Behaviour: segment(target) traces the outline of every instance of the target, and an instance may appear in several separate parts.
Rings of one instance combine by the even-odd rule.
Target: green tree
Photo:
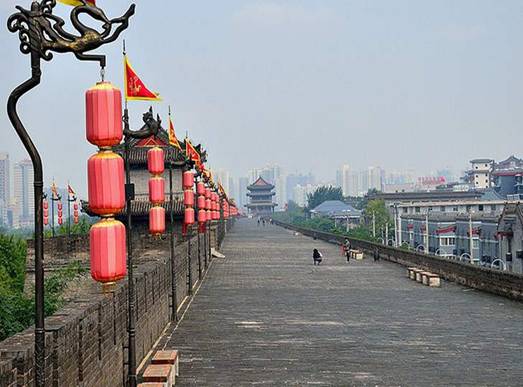
[[[312,194],[307,194],[307,201],[308,203],[307,208],[309,211],[313,209],[322,203],[328,200],[338,200],[343,201],[343,193],[341,187],[325,186],[321,186],[315,190]]]
[[[380,200],[373,200],[369,201],[365,209],[365,220],[369,230],[372,232],[373,222],[375,222],[376,234],[378,238],[381,234],[381,231],[385,230],[387,223],[389,228],[389,232],[392,231],[393,225],[392,219],[388,210],[387,209],[383,200],[379,199]]]

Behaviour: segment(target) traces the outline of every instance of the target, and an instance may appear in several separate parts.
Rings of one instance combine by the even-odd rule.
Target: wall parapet
[[[46,331],[46,386],[113,386],[124,385],[127,377],[127,330],[128,308],[127,297],[128,291],[127,280],[122,280],[109,293],[103,293],[100,287],[90,287],[45,321]],[[169,239],[153,240],[145,236],[137,245],[137,250],[149,254],[146,260],[138,260],[135,270],[136,316],[136,337],[137,365],[145,358],[170,321],[172,306],[172,272],[168,248]],[[176,299],[173,306],[178,309],[203,278],[212,258],[209,249],[218,247],[219,238],[215,238],[209,247],[202,235],[194,233],[189,237],[178,240],[175,249],[175,263]],[[0,387],[32,386],[34,382],[34,326],[0,342]],[[46,240],[46,250],[54,253],[55,261],[68,260],[71,249],[65,236],[52,240]],[[73,251],[88,259],[88,237],[87,242],[75,239]],[[28,241],[28,257],[32,247]],[[28,258],[28,266],[33,262]]]

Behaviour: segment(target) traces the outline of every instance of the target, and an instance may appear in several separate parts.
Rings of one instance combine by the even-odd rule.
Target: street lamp
[[[132,215],[131,206],[135,196],[135,190],[134,185],[131,181],[130,170],[130,143],[131,139],[142,139],[157,135],[161,127],[161,121],[158,115],[155,121],[152,108],[142,116],[145,124],[141,129],[134,131],[130,129],[128,109],[126,105],[123,118],[124,126],[123,132],[124,138],[125,184],[126,213],[127,225],[126,223],[127,263],[128,289],[128,377],[129,387],[134,387],[137,385],[136,364],[136,320],[135,316],[136,302],[134,280],[133,258],[132,254],[133,250],[132,235]]]
[[[9,31],[18,34],[20,41],[20,51],[24,54],[29,54],[31,59],[31,77],[15,88],[8,97],[7,110],[10,121],[17,133],[31,159],[34,171],[35,243],[35,385],[39,387],[44,385],[45,379],[45,337],[44,314],[43,219],[43,164],[39,152],[22,122],[17,111],[17,105],[20,98],[25,94],[40,84],[42,75],[41,66],[41,60],[50,61],[53,57],[53,53],[73,53],[77,59],[84,61],[96,61],[100,63],[102,77],[106,63],[105,55],[85,53],[116,40],[119,36],[128,26],[129,18],[134,14],[135,6],[131,5],[127,12],[120,18],[108,19],[103,11],[99,7],[83,5],[75,7],[71,12],[70,18],[79,35],[70,34],[63,29],[65,21],[52,13],[56,4],[56,0],[33,0],[30,9],[25,9],[20,6],[16,6],[17,12],[10,16],[7,23]],[[103,24],[101,32],[83,24],[78,17],[84,14]]]

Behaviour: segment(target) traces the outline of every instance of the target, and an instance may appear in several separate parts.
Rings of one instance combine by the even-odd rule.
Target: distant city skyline
[[[509,140],[520,136],[523,119],[523,79],[519,75],[523,62],[520,37],[523,31],[521,1],[383,1],[254,1],[240,0],[202,3],[149,0],[137,3],[137,11],[125,35],[129,58],[150,86],[161,93],[163,102],[152,105],[166,123],[168,105],[175,106],[175,124],[179,134],[187,133],[197,144],[203,139],[210,156],[209,163],[229,171],[232,176],[244,176],[250,166],[276,163],[288,172],[313,173],[320,180],[335,180],[334,171],[346,162],[356,170],[374,166],[398,170],[414,169],[416,175],[426,175],[442,167],[458,170],[474,157],[502,158],[519,151],[519,142]],[[84,92],[99,79],[97,65],[78,62],[70,56],[57,54],[51,66],[45,66],[41,86],[21,101],[19,113],[43,155],[45,180],[70,181],[82,193],[86,192],[86,160],[94,149],[85,139]],[[29,57],[8,54],[0,64],[0,71],[5,74],[0,99],[5,102],[10,91],[28,77]],[[3,151],[9,150],[12,160],[22,160],[27,156],[3,109],[0,114]],[[114,44],[98,50],[108,55],[106,78],[121,88],[123,84],[121,44]],[[19,52],[19,39],[4,29],[0,41],[7,53]],[[131,126],[138,126],[149,103],[130,103]],[[14,10],[15,0],[3,0],[0,6],[0,16],[4,21]],[[104,2],[104,8],[110,17],[122,14],[122,2]],[[155,60],[144,54],[142,47],[150,43],[156,54]],[[64,17],[68,7],[57,4],[56,13]]]

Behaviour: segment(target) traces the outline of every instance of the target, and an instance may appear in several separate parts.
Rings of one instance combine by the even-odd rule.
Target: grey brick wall
[[[104,294],[99,287],[67,305],[54,315],[46,319],[46,385],[59,387],[78,386],[118,386],[123,385],[126,375],[127,316],[127,282],[122,280],[112,292]],[[137,249],[143,251],[160,250],[162,255],[138,265],[135,269],[136,297],[137,301],[136,344],[138,365],[150,350],[170,320],[171,294],[171,262],[168,251],[169,239],[159,240],[144,236],[137,244]],[[33,327],[0,343],[0,386],[32,386],[34,381],[34,340]],[[195,286],[198,280],[198,238],[204,239],[195,233],[191,238],[191,258],[188,254],[188,241],[182,238],[175,248],[175,266],[177,295],[176,306],[179,306],[189,293],[188,281],[189,263],[192,270],[192,285]],[[54,251],[51,257],[58,261],[66,249],[62,239],[46,241],[46,251]],[[76,252],[88,256],[88,242],[76,241]],[[205,253],[204,244],[200,243],[200,258],[203,270]],[[28,264],[33,262],[29,259]]]

